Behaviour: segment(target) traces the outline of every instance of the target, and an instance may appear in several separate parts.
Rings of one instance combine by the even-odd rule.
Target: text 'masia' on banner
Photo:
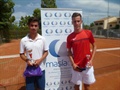
[[[79,12],[82,16],[82,11],[77,9],[78,10],[72,9],[64,9],[42,8],[41,11],[41,17],[42,37],[43,35],[46,39],[49,46],[49,54],[46,59],[46,86],[45,90],[74,90],[73,85],[70,81],[71,75],[71,64],[67,55],[66,43],[66,39],[69,34],[73,31],[73,27],[71,21],[71,15],[75,12]]]

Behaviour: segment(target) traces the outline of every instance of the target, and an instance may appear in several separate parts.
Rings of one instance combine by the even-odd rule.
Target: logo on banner
[[[73,31],[70,29],[65,29],[65,33],[71,33]]]
[[[51,24],[53,25],[57,25],[57,21],[52,21]]]
[[[52,56],[57,57],[63,56],[67,56],[66,42],[61,42],[58,38],[57,40],[53,40],[50,44],[49,47],[49,51]]]
[[[63,15],[61,13],[57,13],[57,11],[54,15],[56,16],[54,17],[61,17]]]
[[[57,54],[59,53],[56,53],[55,47],[56,43],[60,40],[55,40],[51,42],[49,46],[49,51],[52,56],[57,57],[61,57]]]
[[[52,14],[47,12],[46,14],[45,12],[45,17],[52,17]]]
[[[47,82],[46,84],[47,86],[51,86],[52,84],[52,82]]]
[[[72,25],[72,22],[70,21],[67,22],[68,25]]]
[[[66,90],[73,90],[72,86],[66,86]]]
[[[65,25],[66,23],[67,22],[61,21],[60,20],[60,25]]]
[[[71,13],[65,13],[64,16],[67,17],[71,17]]]
[[[59,81],[55,81],[54,84],[55,85],[59,85],[61,83]]]
[[[48,21],[44,21],[43,24],[44,25],[49,25],[49,22]]]
[[[48,34],[52,34],[53,32],[53,30],[51,29],[47,29],[44,31]]]
[[[59,34],[62,33],[62,29],[56,29],[55,32]]]

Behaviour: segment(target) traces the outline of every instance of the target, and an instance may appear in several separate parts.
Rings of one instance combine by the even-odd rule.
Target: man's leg
[[[82,72],[79,72],[72,69],[72,75],[71,82],[75,84],[74,86],[74,90],[80,90],[81,88],[79,87],[83,87],[79,85],[82,85]]]
[[[85,84],[84,83],[84,88],[85,90],[89,90],[90,86],[91,85]]]
[[[94,69],[92,66],[91,68],[87,69],[84,71],[83,70],[84,75],[83,80],[85,90],[89,90],[91,84],[93,84],[95,82]]]
[[[74,90],[79,90],[79,85],[75,85],[74,88]]]
[[[41,90],[45,90],[45,71],[45,70],[41,72],[43,72],[42,76],[37,76],[36,78],[37,84],[36,84],[39,89]]]
[[[34,90],[35,89],[34,86],[34,82],[35,78],[33,77],[26,77],[26,90]]]

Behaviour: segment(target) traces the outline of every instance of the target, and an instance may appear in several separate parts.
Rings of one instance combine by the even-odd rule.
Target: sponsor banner
[[[70,81],[71,75],[71,64],[67,55],[66,43],[66,39],[69,34],[73,31],[73,27],[71,21],[71,17],[72,13],[77,12],[81,13],[82,15],[82,11],[80,10],[62,9],[52,9],[48,8],[50,9],[41,9],[41,18],[42,30],[42,34],[47,40],[47,42],[49,46],[49,54],[46,60],[46,90],[74,90],[73,85]]]

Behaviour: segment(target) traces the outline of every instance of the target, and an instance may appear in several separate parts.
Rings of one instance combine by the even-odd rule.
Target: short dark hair
[[[75,12],[72,14],[72,18],[79,16],[82,18],[81,14],[77,12]]]
[[[36,17],[30,17],[28,20],[28,24],[27,22],[28,26],[31,22],[38,22],[39,25],[39,19]]]

